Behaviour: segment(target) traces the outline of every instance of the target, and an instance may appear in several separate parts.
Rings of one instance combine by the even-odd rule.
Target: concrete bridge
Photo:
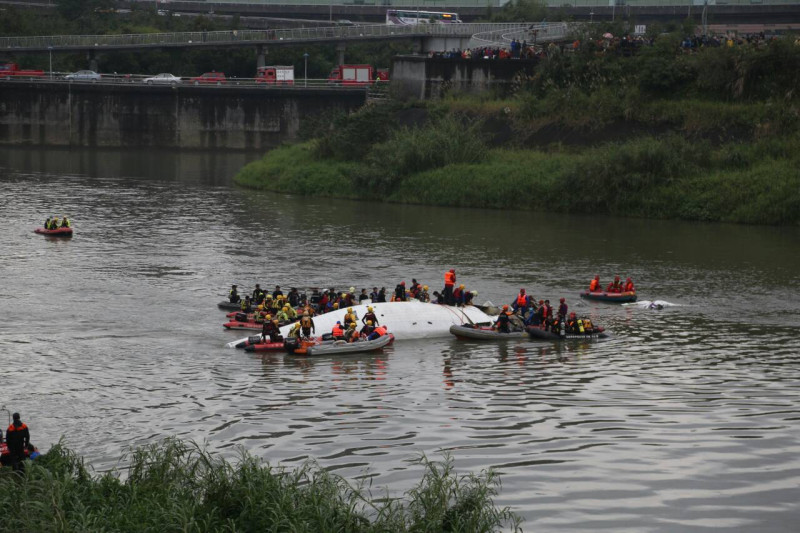
[[[151,49],[182,49],[250,47],[258,53],[258,66],[264,65],[267,48],[313,44],[334,44],[340,52],[340,63],[344,63],[344,51],[348,43],[374,41],[413,40],[418,53],[485,46],[506,46],[513,39],[541,42],[566,39],[570,26],[565,23],[476,23],[472,24],[428,24],[397,26],[383,24],[259,30],[106,35],[68,35],[5,37],[0,38],[0,51],[12,54],[72,52],[85,51],[92,55],[106,51],[131,51]]]

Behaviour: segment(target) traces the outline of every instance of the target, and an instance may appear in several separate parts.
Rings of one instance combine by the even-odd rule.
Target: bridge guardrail
[[[136,47],[183,46],[262,44],[276,44],[281,42],[354,40],[394,36],[420,37],[435,36],[469,37],[476,34],[517,30],[529,27],[531,23],[471,23],[467,24],[425,24],[402,26],[381,24],[326,27],[292,28],[268,30],[244,30],[139,34],[30,36],[22,37],[0,37],[0,49],[40,51],[67,49],[91,49]]]
[[[267,83],[262,80],[254,78],[228,78],[224,81],[219,83],[193,82],[190,77],[182,77],[178,87],[204,87],[208,88],[249,87],[263,89],[297,89],[314,88],[360,90],[370,89],[370,91],[381,92],[386,90],[391,81],[381,81],[368,84],[356,84],[339,80],[317,79],[295,79],[293,83]],[[67,72],[47,72],[42,76],[24,76],[17,77],[13,76],[0,78],[0,84],[30,82],[54,84],[95,85],[120,85],[150,87],[170,87],[167,83],[147,85],[143,81],[153,75],[133,74],[101,74],[102,78],[98,81],[88,80],[71,80],[63,79]]]
[[[473,34],[470,43],[470,48],[485,46],[506,46],[514,39],[521,41],[528,41],[531,45],[535,42],[541,42],[559,40],[566,38],[569,30],[569,25],[562,22],[560,23],[545,23],[531,24],[524,27],[510,28],[506,28]]]

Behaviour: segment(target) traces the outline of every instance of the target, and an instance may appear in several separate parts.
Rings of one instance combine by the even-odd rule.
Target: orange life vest
[[[593,279],[590,283],[589,290],[595,292],[593,291],[597,291],[601,290],[599,281],[597,279]]]
[[[374,333],[377,333],[379,337],[380,336],[383,336],[387,331],[386,327],[382,326],[378,326],[380,327],[375,328]]]
[[[332,331],[332,335],[335,337],[341,337],[344,335],[344,331],[340,324],[336,324],[335,326],[334,324]]]
[[[451,272],[447,271],[444,275],[445,286],[450,286],[454,285],[456,278],[455,274]]]
[[[627,292],[631,292],[635,291],[633,282],[628,282],[625,284],[624,291]]]
[[[519,294],[516,301],[518,307],[525,307],[527,304],[527,299],[526,295],[520,294]]]

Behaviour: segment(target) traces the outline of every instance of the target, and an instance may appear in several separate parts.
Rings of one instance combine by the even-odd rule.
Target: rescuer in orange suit
[[[25,459],[25,450],[30,443],[30,436],[28,428],[21,420],[19,413],[13,413],[13,423],[8,426],[6,434],[6,441],[11,458],[11,464],[15,470],[21,469],[23,460]]]
[[[599,275],[596,275],[592,281],[590,282],[589,291],[591,292],[595,292],[603,290],[601,288],[600,279]]]
[[[453,294],[453,288],[456,281],[456,274],[454,269],[450,269],[449,271],[444,274],[444,290],[443,294],[444,300],[446,305],[454,305]]]
[[[626,280],[624,287],[624,292],[635,292],[635,287],[630,277],[629,276]]]
[[[606,288],[606,292],[615,293],[621,293],[623,288],[619,276],[615,276],[614,281],[608,284]]]

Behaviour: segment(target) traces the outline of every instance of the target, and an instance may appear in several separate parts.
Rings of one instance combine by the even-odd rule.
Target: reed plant
[[[123,460],[129,464],[120,472],[92,476],[81,459],[60,443],[34,462],[28,463],[22,475],[6,470],[0,471],[0,513],[3,530],[37,533],[62,532],[314,532],[485,532],[509,529],[519,531],[520,519],[506,508],[497,508],[493,501],[501,484],[493,471],[464,475],[456,474],[452,458],[445,457],[443,461],[431,461],[424,457],[417,459],[424,469],[423,479],[401,497],[373,496],[365,483],[356,486],[310,462],[294,470],[272,467],[243,452],[238,461],[232,463],[193,444],[175,439],[167,440],[135,449]]]

